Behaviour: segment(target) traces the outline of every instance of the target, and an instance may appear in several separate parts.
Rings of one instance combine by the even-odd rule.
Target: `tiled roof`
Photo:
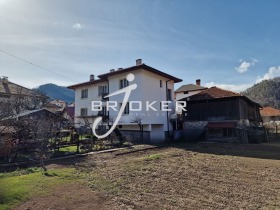
[[[101,79],[99,79],[91,81],[68,86],[69,89],[75,89],[75,88],[84,86],[94,84],[101,82],[106,81],[109,76],[111,76],[123,73],[128,73],[136,70],[143,69],[162,76],[172,80],[176,83],[180,82],[183,80],[178,78],[163,72],[149,66],[144,64],[140,64],[142,65],[138,65],[122,69],[117,70],[103,74],[97,76]]]
[[[264,107],[261,111],[260,109],[261,116],[265,117],[280,116],[280,110],[278,109],[277,109],[270,107]]]
[[[188,91],[192,91],[203,90],[207,89],[207,87],[205,87],[198,85],[190,84],[186,84],[188,85],[183,85],[174,92],[176,93]]]
[[[2,134],[11,133],[15,133],[16,131],[15,127],[9,126],[0,126],[0,131]]]
[[[237,97],[241,97],[248,102],[257,105],[258,107],[262,107],[259,104],[240,94],[232,91],[222,89],[214,86],[199,93],[179,100],[184,101],[184,100],[191,101],[195,101],[208,100],[217,99],[228,98]]]
[[[94,80],[86,82],[76,84],[66,87],[70,89],[75,89],[79,87],[90,85],[95,84],[106,81],[106,80],[101,79],[98,79]]]
[[[161,71],[149,66],[145,64],[140,64],[142,65],[138,65],[126,68],[120,70],[116,70],[112,72],[109,72],[105,74],[100,75],[97,77],[104,78],[108,78],[106,77],[122,73],[134,71],[135,70],[144,69],[151,72],[162,76],[170,79],[174,81],[175,83],[180,82],[183,80],[178,78]]]
[[[34,96],[34,94],[38,97],[46,97],[44,96],[43,96],[30,89],[24,87],[13,83],[9,81],[3,81],[1,78],[0,80],[0,95],[4,95],[8,96],[13,95],[32,96]]]
[[[212,87],[210,88],[205,90],[199,93],[189,97],[191,101],[196,100],[205,100],[221,98],[232,97],[234,97],[243,96],[238,93],[237,93],[230,91],[218,88],[219,87]]]

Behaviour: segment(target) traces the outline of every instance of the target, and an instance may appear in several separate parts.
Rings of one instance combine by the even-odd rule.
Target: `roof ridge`
[[[242,96],[241,94],[233,91],[220,88],[216,86],[215,86],[211,87],[211,88],[215,88],[220,89],[220,90],[229,92],[237,95]],[[210,89],[210,88],[209,88],[209,89]]]

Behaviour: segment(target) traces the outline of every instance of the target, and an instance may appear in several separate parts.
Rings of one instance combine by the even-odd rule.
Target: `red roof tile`
[[[260,109],[261,116],[265,117],[280,116],[280,110],[270,107],[264,107],[261,111]]]
[[[211,88],[205,90],[199,93],[189,97],[191,101],[196,100],[205,100],[221,98],[234,97],[238,97],[242,96],[241,94],[226,90],[215,87],[211,87]]]

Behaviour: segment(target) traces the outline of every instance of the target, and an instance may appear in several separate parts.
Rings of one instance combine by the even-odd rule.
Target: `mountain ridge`
[[[280,77],[278,77],[271,79],[262,81],[262,82],[256,84],[242,92],[241,93],[249,98],[254,101],[265,107],[266,106],[270,106],[274,108],[280,109]]]
[[[38,87],[34,89],[37,90],[45,94],[50,97],[51,100],[62,100],[68,103],[74,102],[75,98],[75,95],[73,90],[66,88],[68,87],[63,86],[59,86],[55,84],[51,83],[49,83],[41,85]]]

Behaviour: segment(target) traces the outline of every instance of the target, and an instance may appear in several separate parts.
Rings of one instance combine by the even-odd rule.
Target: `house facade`
[[[123,101],[124,93],[115,95],[108,98],[103,97],[107,95],[133,84],[137,84],[137,88],[131,92],[128,102],[122,115],[117,125],[117,127],[123,135],[136,136],[139,134],[139,123],[141,124],[145,137],[145,139],[152,143],[161,142],[167,138],[168,132],[173,130],[169,117],[170,113],[163,111],[162,112],[161,101],[174,101],[174,83],[181,82],[182,80],[151,67],[142,63],[141,59],[136,60],[136,65],[128,68],[111,70],[107,73],[98,76],[96,80],[92,74],[89,82],[81,83],[67,87],[75,90],[75,126],[77,127],[85,125],[92,126],[93,122],[99,116],[103,116],[110,124],[116,119]],[[102,101],[102,110],[98,111],[92,110],[92,101]],[[110,109],[106,111],[106,105],[107,101],[114,101],[117,106],[116,110]],[[126,78],[129,73],[134,74],[134,80],[130,82]],[[152,105],[154,109],[147,107],[147,102]]]
[[[204,135],[204,138],[208,141],[240,142],[245,143],[249,143],[252,136],[252,141],[260,137],[257,136],[253,137],[256,134],[264,135],[263,129],[261,125],[262,119],[261,120],[260,110],[261,106],[242,95],[215,87],[212,87],[192,96],[187,99],[181,99],[187,101],[187,112],[184,114],[185,118],[183,128],[191,133],[195,132],[199,135]]]
[[[280,121],[280,110],[278,109],[276,109],[272,107],[264,107],[264,108],[260,110],[261,115],[264,123],[279,121]]]

